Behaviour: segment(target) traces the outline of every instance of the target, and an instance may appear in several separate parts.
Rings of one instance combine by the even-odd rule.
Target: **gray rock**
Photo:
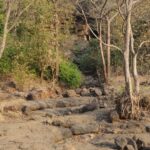
[[[80,109],[80,113],[84,113],[89,111],[93,111],[93,110],[97,109],[97,104],[95,103],[90,103],[92,104],[88,104],[84,106]]]
[[[95,123],[90,123],[92,124],[79,124],[73,125],[71,128],[71,132],[72,130],[73,135],[79,135],[93,133],[98,133],[99,129],[99,125]]]

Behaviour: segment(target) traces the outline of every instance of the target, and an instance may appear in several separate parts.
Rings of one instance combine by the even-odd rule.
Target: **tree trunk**
[[[10,16],[11,10],[10,4],[8,1],[8,9],[6,13],[6,17],[4,27],[3,35],[2,42],[0,48],[0,59],[2,57],[4,50],[6,46],[7,37],[8,33],[8,24]]]
[[[125,82],[126,94],[128,95],[132,102],[133,93],[132,84],[130,70],[129,58],[130,50],[130,43],[131,27],[130,25],[131,21],[131,11],[129,7],[130,7],[132,6],[128,6],[128,10],[129,9],[127,13],[125,31],[126,29],[125,36],[125,45],[123,54],[124,56],[124,66]]]
[[[108,79],[107,81],[107,75],[106,64],[105,60],[103,47],[102,40],[102,28],[100,23],[99,34],[99,45],[102,62],[103,72],[104,83],[107,83]]]
[[[135,94],[137,94],[138,95],[140,90],[139,85],[139,80],[137,68],[137,56],[138,54],[137,53],[133,55],[133,74],[134,82],[135,90]]]
[[[110,35],[111,30],[110,27],[110,22],[111,21],[107,20],[107,46],[108,44],[107,49],[107,79],[109,80],[110,79],[111,69],[111,59],[110,46],[110,40],[111,42]]]

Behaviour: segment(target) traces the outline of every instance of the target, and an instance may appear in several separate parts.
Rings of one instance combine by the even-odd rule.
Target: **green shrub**
[[[66,83],[68,86],[73,87],[79,87],[82,81],[82,77],[81,73],[75,64],[72,63],[67,61],[62,61],[60,65],[60,80]]]

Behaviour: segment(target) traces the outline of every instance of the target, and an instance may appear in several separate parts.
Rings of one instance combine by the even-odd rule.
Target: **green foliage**
[[[76,57],[75,61],[79,66],[80,69],[85,73],[92,73],[96,71],[97,64],[98,65],[102,64],[101,63],[101,60],[99,55],[98,54],[99,49],[98,45],[98,41],[97,40],[93,40],[91,41],[90,42],[90,43],[86,45],[87,46],[83,48],[85,49],[77,48],[80,50],[76,50],[75,53]]]
[[[64,82],[70,87],[76,87],[80,86],[80,85],[82,81],[82,77],[81,73],[75,64],[72,63],[68,61],[62,61],[60,65],[60,80]]]

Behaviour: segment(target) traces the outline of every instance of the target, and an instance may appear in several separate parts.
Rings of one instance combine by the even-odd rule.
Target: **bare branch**
[[[150,40],[145,41],[141,42],[138,48],[138,50],[140,50],[142,46],[146,43],[150,43]]]
[[[30,4],[25,7],[18,15],[13,24],[8,30],[9,33],[16,25],[18,21],[24,12],[28,10],[33,3],[35,1],[33,0]]]

